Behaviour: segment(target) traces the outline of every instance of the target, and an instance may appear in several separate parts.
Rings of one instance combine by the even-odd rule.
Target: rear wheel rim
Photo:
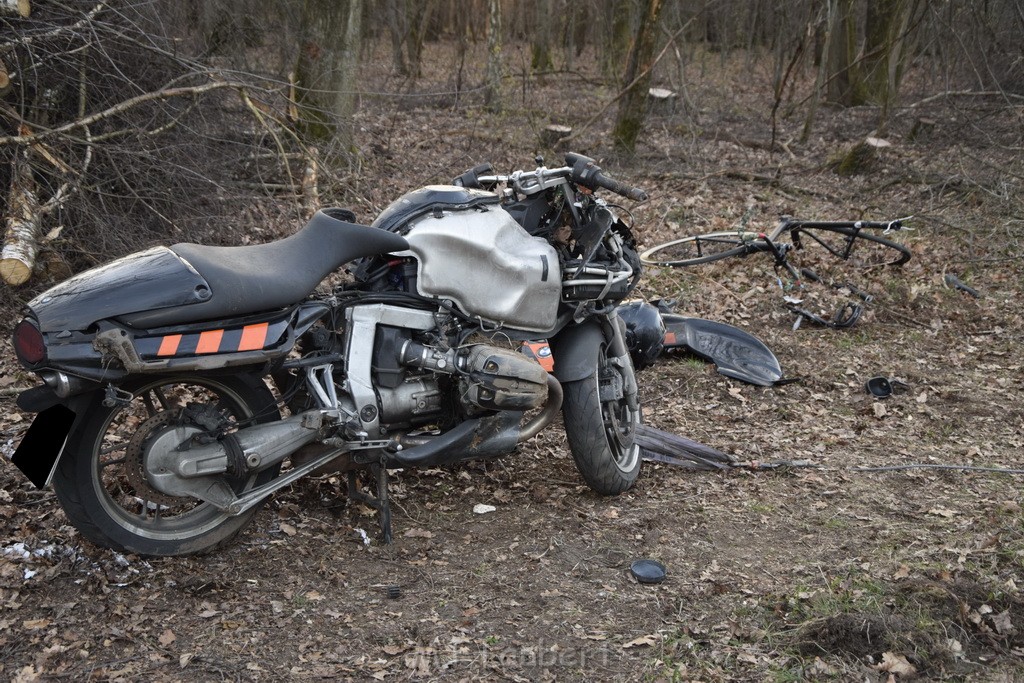
[[[129,468],[138,467],[129,460],[132,455],[129,447],[136,430],[146,424],[153,424],[153,434],[160,432],[159,420],[152,420],[154,416],[181,408],[189,401],[216,399],[215,406],[236,422],[252,418],[252,412],[243,397],[229,386],[208,378],[189,378],[152,382],[135,391],[129,405],[111,411],[99,430],[91,452],[91,480],[98,503],[109,518],[123,530],[137,536],[157,541],[180,541],[202,536],[232,518],[210,504],[188,497],[179,498],[177,505],[168,505],[171,498],[140,485],[138,474],[129,472]],[[248,488],[256,478],[252,476],[240,489]]]

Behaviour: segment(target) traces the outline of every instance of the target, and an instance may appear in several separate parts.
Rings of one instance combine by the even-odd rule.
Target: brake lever
[[[888,234],[895,231],[904,230],[914,230],[911,228],[906,227],[902,224],[906,221],[912,220],[915,216],[911,215],[906,217],[893,220],[888,223],[882,234]]]

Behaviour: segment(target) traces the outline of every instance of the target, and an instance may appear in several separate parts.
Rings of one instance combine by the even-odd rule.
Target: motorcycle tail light
[[[24,364],[31,365],[38,364],[46,358],[46,348],[43,336],[35,324],[30,319],[23,319],[16,327],[13,334],[13,343],[17,356]]]

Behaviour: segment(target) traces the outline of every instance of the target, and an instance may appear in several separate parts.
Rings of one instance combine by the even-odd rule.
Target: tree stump
[[[920,117],[915,120],[907,137],[909,141],[913,142],[926,140],[930,138],[936,126],[936,122],[932,119]]]
[[[547,126],[541,131],[540,136],[542,143],[546,146],[554,148],[560,141],[569,136],[572,132],[572,128],[567,126],[552,124]]]
[[[649,111],[652,116],[670,116],[675,113],[675,106],[677,99],[677,94],[671,90],[659,88],[650,88],[648,91],[648,107]]]
[[[870,137],[839,153],[827,165],[839,176],[853,176],[870,171],[878,155],[879,150],[892,146],[890,142],[879,138]]]

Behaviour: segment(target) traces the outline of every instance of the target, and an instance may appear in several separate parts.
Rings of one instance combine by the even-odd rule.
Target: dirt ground
[[[646,421],[755,462],[806,460],[815,467],[699,473],[647,462],[635,487],[617,498],[599,498],[582,484],[557,425],[502,460],[394,474],[395,543],[379,544],[371,510],[348,502],[336,477],[303,481],[275,495],[235,543],[210,556],[175,559],[128,557],[89,545],[69,526],[51,491],[36,491],[5,458],[0,469],[0,678],[14,680],[517,680],[783,681],[1024,680],[1024,517],[1020,475],[940,467],[1021,468],[1024,442],[1023,302],[1024,110],[1019,99],[949,97],[920,102],[935,92],[911,80],[886,132],[876,133],[877,109],[821,110],[810,142],[800,144],[801,114],[779,118],[777,151],[770,152],[770,64],[713,56],[689,66],[691,82],[675,113],[652,118],[635,157],[619,158],[608,143],[609,113],[575,141],[574,150],[599,158],[609,174],[649,190],[651,201],[632,208],[642,245],[734,224],[745,218],[767,230],[780,214],[825,219],[916,217],[904,237],[915,258],[900,270],[832,273],[853,280],[877,297],[857,326],[841,331],[791,323],[766,255],[685,270],[649,269],[639,295],[677,299],[679,312],[738,325],[767,342],[794,383],[763,389],[725,378],[704,362],[683,355],[667,357],[640,375]],[[423,184],[442,181],[485,159],[502,169],[532,166],[537,151],[557,166],[559,154],[538,144],[536,131],[551,121],[580,127],[615,91],[577,73],[515,83],[506,112],[495,115],[446,95],[365,99],[359,118],[363,164],[357,179],[326,201],[350,205],[365,222],[397,195]],[[827,167],[835,152],[874,133],[892,143],[862,174],[841,178]],[[32,416],[18,414],[7,390],[0,403],[0,448],[9,457]],[[668,567],[664,584],[640,585],[629,575],[630,562],[653,557]],[[877,374],[902,379],[908,388],[884,401],[871,399],[862,384]],[[0,390],[30,384],[3,343]],[[29,290],[5,290],[4,339]],[[844,300],[841,293],[814,290],[811,301],[828,311]],[[379,92],[394,86],[381,66],[362,75]],[[911,142],[907,134],[921,116],[937,122],[930,134]],[[421,94],[449,90],[444,74],[415,84]],[[952,273],[982,293],[977,299],[944,285]],[[495,513],[473,514],[477,502],[495,506]]]

